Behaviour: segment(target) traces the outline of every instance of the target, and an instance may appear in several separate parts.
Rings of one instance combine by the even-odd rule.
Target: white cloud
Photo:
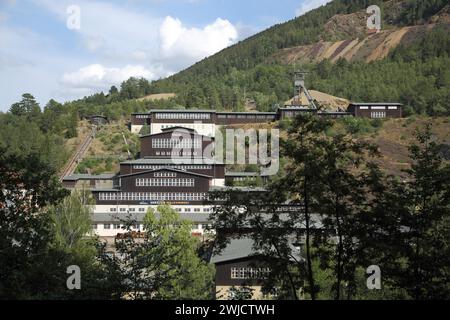
[[[112,85],[119,84],[131,77],[154,79],[159,71],[160,70],[152,71],[140,65],[130,65],[120,68],[113,67],[109,68],[99,64],[93,64],[82,68],[76,71],[64,73],[61,82],[67,87],[72,88],[77,90],[82,89],[86,91],[90,89],[104,90],[108,89]]]
[[[228,20],[217,18],[213,23],[208,25],[203,28],[186,28],[179,19],[168,16],[164,20],[160,28],[160,42],[162,58],[171,64],[176,64],[169,67],[175,68],[186,67],[191,64],[215,53],[235,43],[238,38],[238,32],[236,27],[231,24]]]
[[[126,65],[139,64],[150,70],[158,69],[158,72],[154,73],[156,77],[166,76],[185,68],[196,62],[221,50],[237,41],[239,33],[237,28],[227,20],[219,18],[201,28],[193,28],[184,25],[180,19],[169,16],[163,18],[155,16],[146,12],[138,12],[125,5],[120,5],[98,1],[77,1],[80,8],[80,29],[74,31],[83,47],[96,56],[96,60],[91,62],[118,67]],[[57,16],[64,26],[67,18],[66,7],[72,3],[67,0],[57,2],[49,0],[34,1]]]
[[[307,12],[326,4],[329,2],[333,1],[331,0],[304,0],[300,7],[296,10],[296,16],[300,16],[306,13]]]

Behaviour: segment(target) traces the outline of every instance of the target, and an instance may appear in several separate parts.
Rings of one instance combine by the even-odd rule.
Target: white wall
[[[138,213],[143,213],[147,212],[149,208],[156,210],[159,205],[117,205],[119,206],[113,205],[95,205],[93,208],[93,213],[107,213],[115,215],[119,214],[125,215],[129,213],[133,214]],[[172,205],[171,207],[176,210],[179,209],[179,212],[192,212],[192,213],[196,212],[195,209],[200,209],[199,213],[210,213],[211,211],[211,206],[205,205]],[[111,208],[116,209],[116,211],[111,211]],[[192,211],[186,211],[186,209],[190,209]],[[130,211],[130,209],[134,209],[134,211]],[[205,209],[209,209],[210,211],[206,211]],[[216,180],[222,180],[221,178]],[[123,209],[124,211],[119,210]],[[138,210],[141,209],[142,211]]]
[[[135,134],[139,134],[139,133],[141,130],[143,126],[144,125],[131,125],[131,132]]]
[[[215,124],[207,123],[208,124],[202,123],[172,123],[166,122],[168,123],[151,123],[151,134],[161,133],[163,128],[174,127],[178,126],[187,128],[192,129],[194,129],[198,134],[206,136],[215,137]]]
[[[225,185],[225,179],[212,179],[211,184],[212,186],[219,187],[224,187]]]

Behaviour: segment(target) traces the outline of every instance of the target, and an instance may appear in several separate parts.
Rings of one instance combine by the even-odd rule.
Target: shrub
[[[345,128],[347,132],[353,134],[357,134],[368,133],[373,132],[373,128],[371,124],[369,119],[365,118],[353,118],[349,117],[343,119],[343,123]]]

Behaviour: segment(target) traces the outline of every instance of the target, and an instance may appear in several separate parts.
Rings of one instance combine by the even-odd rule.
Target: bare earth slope
[[[383,30],[379,33],[367,36],[361,39],[357,38],[333,42],[329,41],[322,41],[311,45],[288,48],[280,50],[270,57],[269,60],[280,62],[286,64],[319,62],[325,59],[335,62],[342,57],[350,62],[359,61],[369,62],[385,58],[391,50],[402,44],[407,44],[421,37],[440,24],[427,24],[415,26],[393,29]],[[443,24],[450,29],[450,21]]]
[[[372,34],[368,34],[366,25],[367,15],[364,11],[348,14],[341,14],[333,16],[325,25],[325,30],[322,37],[323,40],[313,44],[282,49],[278,51],[267,60],[272,61],[280,62],[284,64],[303,63],[319,62],[325,59],[335,62],[341,58],[345,59],[352,62],[357,61],[369,62],[385,58],[393,49],[400,45],[407,45],[413,41],[421,39],[434,28],[438,26],[445,26],[450,32],[450,3],[425,23],[413,26],[400,28],[389,26],[382,26],[382,30],[378,33]],[[395,12],[395,7],[391,9]]]

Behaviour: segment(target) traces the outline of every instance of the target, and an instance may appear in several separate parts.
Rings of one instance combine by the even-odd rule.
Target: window
[[[231,269],[231,279],[266,279],[268,276],[270,272],[270,268],[265,268],[243,267],[234,267],[232,268]]]
[[[191,212],[191,209],[189,208],[185,208],[184,211],[187,212]]]
[[[154,177],[175,177],[178,175],[174,172],[156,172],[158,173],[154,173]]]
[[[200,208],[194,208],[194,212],[200,212]]]
[[[104,229],[109,230],[111,226],[109,225],[111,224],[104,224]]]
[[[120,229],[120,224],[114,224],[113,228],[117,230],[118,229]]]
[[[110,208],[110,212],[115,212],[118,210],[115,208]]]
[[[120,212],[125,212],[126,210],[126,208],[120,208]]]
[[[206,199],[208,193],[176,193],[166,192],[168,193],[155,192],[151,193],[147,192],[121,192],[117,193],[113,193],[115,200],[120,201],[162,201],[200,201]],[[183,181],[180,186],[190,186],[191,181]],[[110,212],[114,212],[118,210],[115,208],[110,208]],[[167,186],[172,185],[173,181],[163,185],[163,186]],[[141,209],[140,207],[139,211],[146,211]],[[179,179],[172,179],[175,180],[181,180]],[[164,180],[169,180],[167,179],[161,179]],[[189,179],[183,179],[186,180],[191,180]]]
[[[391,110],[397,110],[397,106],[389,106],[388,109]]]
[[[387,108],[384,106],[372,106],[371,109],[374,110],[384,110]]]
[[[144,212],[145,210],[145,208],[139,208],[139,212]]]
[[[129,211],[131,212],[135,212],[135,208],[130,208]]]
[[[92,227],[92,229],[96,230],[98,228],[97,224],[93,224]]]
[[[367,110],[370,108],[367,106],[361,106],[360,109],[363,110]]]
[[[172,178],[166,179],[162,178],[162,179],[158,178],[152,179],[154,178],[139,178],[137,179],[136,180],[136,186],[141,187],[167,186],[174,187],[193,187],[195,184],[195,180],[191,178],[187,178],[177,179]],[[170,176],[177,176],[174,172],[173,175]],[[157,173],[155,173],[155,176],[157,176]]]
[[[185,112],[187,113],[176,112],[170,113],[156,113],[155,115],[156,119],[163,119],[184,120],[205,120],[210,119],[210,114],[208,113],[193,113]]]
[[[177,139],[170,139],[166,138],[164,139],[158,138],[159,139],[156,138],[152,140],[152,147],[155,149],[171,149],[176,148],[180,149],[193,148],[200,148],[201,146],[201,139],[193,139],[189,138]]]
[[[385,118],[386,116],[386,112],[378,111],[374,111],[376,112],[371,112],[371,118]]]
[[[167,165],[135,165],[134,164],[133,169],[142,170],[156,170],[164,168],[172,168],[185,171],[188,170],[210,170],[212,169],[212,165],[173,165],[169,164]]]
[[[210,212],[210,208],[203,208],[203,212]]]

